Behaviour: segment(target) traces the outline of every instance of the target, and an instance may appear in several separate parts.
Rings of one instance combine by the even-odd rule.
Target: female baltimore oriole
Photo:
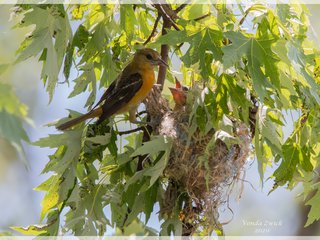
[[[168,66],[167,63],[162,60],[158,52],[149,48],[137,50],[132,61],[127,65],[116,79],[108,88],[96,105],[94,106],[92,110],[85,114],[57,126],[57,129],[61,130],[65,130],[88,119],[97,117],[99,118],[96,124],[99,124],[113,115],[129,112],[129,120],[133,123],[139,123],[136,119],[136,111],[140,103],[145,99],[155,83],[154,67],[158,65],[163,65]]]

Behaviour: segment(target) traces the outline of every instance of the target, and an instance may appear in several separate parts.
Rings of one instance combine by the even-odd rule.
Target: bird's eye
[[[184,91],[189,91],[189,88],[185,86],[183,86],[182,89]]]
[[[148,60],[152,60],[152,56],[149,54],[146,55],[146,56]]]

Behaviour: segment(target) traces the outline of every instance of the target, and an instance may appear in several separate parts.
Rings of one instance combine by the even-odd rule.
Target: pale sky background
[[[255,191],[248,183],[244,183],[244,189],[241,200],[237,202],[235,198],[231,199],[231,207],[234,213],[233,220],[228,224],[224,226],[225,234],[230,235],[294,235],[302,223],[299,222],[297,193],[299,193],[299,188],[292,192],[283,188],[279,188],[271,194],[266,196],[273,184],[273,180],[265,181],[263,190],[261,188],[256,161],[249,160],[245,178],[254,186]],[[28,145],[24,145],[28,162],[30,166],[28,171],[23,163],[14,156],[9,157],[0,152],[0,230],[8,231],[10,226],[25,226],[39,223],[40,212],[41,208],[40,204],[44,193],[31,190],[47,179],[49,175],[40,175],[41,171],[47,162],[48,155],[55,151]],[[34,122],[34,127],[26,126],[31,141],[35,141],[42,137],[46,137],[50,133],[58,133],[54,128],[43,127],[48,123],[65,116],[69,113],[64,109],[71,109],[84,112],[83,106],[89,94],[85,94],[69,99],[67,98],[73,87],[68,88],[66,84],[57,87],[52,103],[48,106],[48,96],[43,87],[40,77],[41,66],[36,59],[31,59],[18,65],[0,78],[1,81],[11,82],[20,100],[29,106],[29,116]],[[13,59],[15,51],[22,40],[25,33],[18,30],[10,30],[11,23],[8,22],[10,5],[0,5],[0,64],[5,59]],[[315,5],[310,8],[314,15],[309,19],[314,27],[310,37],[319,42],[316,36],[320,34],[319,16],[320,9],[319,5]],[[260,228],[246,222],[266,223],[271,222],[280,223],[278,227]],[[156,229],[160,228],[156,215],[153,215],[148,225]],[[228,221],[232,214],[226,210],[223,214],[222,220]],[[265,175],[270,176],[274,169],[269,169]],[[73,70],[70,79],[74,79],[77,74]],[[290,132],[290,129],[285,132]]]

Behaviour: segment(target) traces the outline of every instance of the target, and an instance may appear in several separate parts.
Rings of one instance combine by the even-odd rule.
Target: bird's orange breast
[[[143,83],[141,87],[134,96],[128,103],[123,110],[122,108],[120,112],[124,112],[128,111],[133,108],[137,107],[147,96],[151,90],[155,83],[155,77],[154,70],[152,69],[144,69],[139,73],[141,74]]]

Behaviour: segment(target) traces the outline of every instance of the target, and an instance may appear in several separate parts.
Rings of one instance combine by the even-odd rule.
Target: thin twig
[[[183,42],[179,44],[176,48],[176,50],[180,49],[183,45],[185,43]]]
[[[243,179],[238,179],[241,181],[245,183],[248,183],[254,191],[258,191],[256,189],[250,181]]]
[[[159,21],[161,17],[159,13],[156,19],[151,33],[147,39],[143,44],[144,45],[146,45],[151,39],[155,34]]]
[[[158,75],[157,84],[160,84],[161,86],[160,88],[162,92],[166,76],[167,67],[162,65],[159,68]],[[161,45],[161,57],[166,63],[168,59],[169,47],[167,44],[162,44],[164,45]]]
[[[193,21],[198,21],[203,19],[211,15],[210,11],[209,13],[206,14],[200,17],[193,19]]]
[[[133,129],[125,131],[120,131],[119,130],[118,135],[122,136],[123,135],[129,134],[140,131],[145,131],[143,130],[147,127],[144,126],[143,126]]]
[[[179,7],[174,10],[177,14],[178,13],[186,7],[190,1],[186,1],[186,3],[185,4],[181,4]]]
[[[161,14],[163,18],[164,19],[168,19],[166,20],[170,21],[171,25],[172,26],[178,31],[180,31],[180,29],[177,25],[174,20],[175,18],[176,20],[177,16],[172,14],[172,13],[176,14],[168,5],[164,5],[158,4],[160,5],[156,5],[156,7]],[[166,7],[169,11],[169,9],[171,10],[171,14],[167,14],[169,13],[163,8]]]
[[[162,91],[164,84],[164,83],[166,76],[167,67],[162,65],[160,65],[158,74],[157,85],[158,83],[161,87],[160,88]],[[161,50],[160,54],[162,59],[166,62],[168,62],[169,46],[166,44],[162,44],[161,46]],[[171,24],[168,19],[164,18],[163,17],[162,35],[168,34],[167,33],[167,28],[170,28]]]

